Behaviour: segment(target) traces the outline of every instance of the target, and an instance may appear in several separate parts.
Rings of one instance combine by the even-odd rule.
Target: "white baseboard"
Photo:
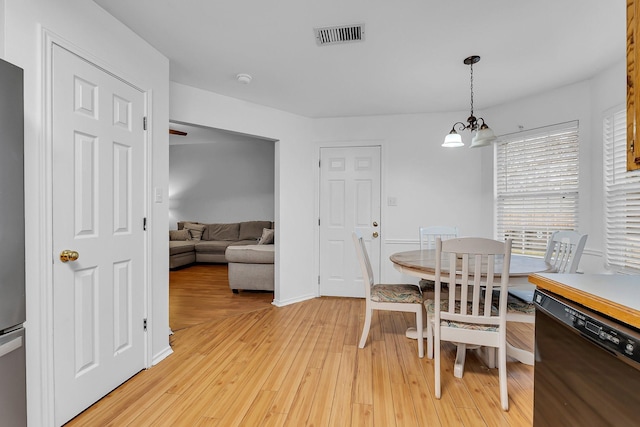
[[[299,297],[286,300],[275,300],[271,303],[277,307],[282,307],[296,303],[312,299],[318,297],[315,295],[304,295]]]
[[[168,346],[160,352],[155,355],[154,356],[152,360],[152,366],[154,366],[166,358],[173,353],[172,347]]]

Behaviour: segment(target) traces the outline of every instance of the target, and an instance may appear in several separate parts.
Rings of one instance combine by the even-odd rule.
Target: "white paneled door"
[[[145,137],[143,128],[145,96],[141,91],[59,46],[53,46],[53,113],[52,122],[53,144],[53,294],[54,404],[56,425],[63,424],[135,374],[144,368],[145,352],[144,311],[144,239]]]
[[[319,291],[321,295],[357,297],[364,297],[363,281],[351,235],[354,230],[359,230],[366,243],[375,277],[379,278],[381,227],[380,222],[381,200],[380,181],[381,167],[379,146],[332,147],[320,149],[320,232]]]

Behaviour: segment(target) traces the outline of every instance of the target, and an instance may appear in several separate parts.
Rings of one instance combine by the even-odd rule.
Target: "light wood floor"
[[[203,323],[268,308],[273,300],[273,292],[244,292],[240,295],[233,295],[228,284],[228,272],[226,264],[202,265],[198,264],[170,272],[169,309],[169,319],[170,327],[174,332]]]
[[[174,353],[159,364],[138,374],[70,422],[69,426],[352,426],[531,426],[533,407],[533,368],[513,361],[508,364],[510,411],[500,410],[497,369],[487,369],[472,351],[467,355],[464,379],[453,378],[454,346],[448,345],[443,353],[443,394],[440,400],[433,399],[433,362],[417,358],[417,343],[404,337],[405,329],[415,321],[404,313],[376,312],[366,348],[357,347],[363,321],[364,302],[358,299],[322,297],[280,308],[271,305],[272,294],[243,292],[233,295],[225,282],[226,266],[192,266],[171,273],[170,322],[175,331],[171,343]],[[510,338],[531,346],[533,338],[530,325],[510,325]]]

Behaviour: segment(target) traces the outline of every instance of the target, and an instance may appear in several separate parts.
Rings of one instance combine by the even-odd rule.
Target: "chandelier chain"
[[[470,93],[471,95],[470,100],[470,104],[471,116],[473,116],[473,109],[474,111],[473,100],[474,96],[473,89],[473,61],[470,65]]]

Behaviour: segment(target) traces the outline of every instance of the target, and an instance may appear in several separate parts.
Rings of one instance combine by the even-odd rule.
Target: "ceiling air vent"
[[[363,41],[365,35],[364,24],[354,24],[352,25],[332,26],[328,27],[314,28],[317,45],[321,46],[326,45],[344,43]]]

